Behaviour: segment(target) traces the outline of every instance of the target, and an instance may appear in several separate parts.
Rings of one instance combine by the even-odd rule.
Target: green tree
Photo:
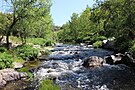
[[[73,13],[71,17],[71,21],[69,21],[70,25],[70,34],[72,38],[73,42],[77,42],[78,32],[78,14],[77,13]]]
[[[50,7],[52,3],[51,4],[51,0],[6,0],[4,1],[8,3],[8,4],[10,3],[11,8],[12,6],[11,10],[12,8],[11,12],[12,10],[13,20],[12,18],[11,23],[6,31],[6,36],[7,48],[9,48],[9,37],[11,33],[13,28],[19,21],[23,21],[23,19],[30,18],[34,18],[35,20],[35,21],[39,19],[43,16],[45,16],[48,11],[49,9],[50,11]]]

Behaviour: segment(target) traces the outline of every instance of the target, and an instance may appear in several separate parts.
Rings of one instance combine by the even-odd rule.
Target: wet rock
[[[81,53],[76,51],[74,54],[79,54]]]
[[[111,38],[109,39],[101,41],[103,42],[103,48],[113,50],[117,50],[114,44],[114,39],[116,38]]]
[[[107,55],[104,59],[105,63],[112,65],[114,64],[115,65],[120,64],[124,64],[131,67],[135,67],[135,60],[132,54],[127,52],[124,53],[126,54],[123,54],[119,53],[114,55],[108,56]]]
[[[102,66],[104,60],[100,57],[96,56],[92,56],[84,60],[83,65],[85,67],[93,67]]]
[[[28,77],[27,73],[19,73],[21,78],[27,78]]]
[[[65,54],[65,52],[64,51],[60,51],[59,54]]]
[[[120,53],[117,54],[104,57],[105,61],[105,63],[112,65],[115,64],[122,64],[123,63],[122,59],[124,55]]]
[[[135,67],[135,60],[134,56],[130,53],[129,52],[125,52],[125,54],[122,59],[122,63],[123,63],[128,66],[133,67]]]
[[[15,62],[13,62],[14,68],[17,69],[24,67],[23,66],[23,64]]]

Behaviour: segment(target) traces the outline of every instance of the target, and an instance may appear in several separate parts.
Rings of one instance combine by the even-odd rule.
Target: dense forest
[[[103,1],[97,0],[93,7],[91,8],[87,6],[87,7],[81,14],[73,13],[70,20],[60,28],[62,29],[58,31],[58,36],[60,41],[63,42],[81,43],[82,42],[91,44],[96,43],[94,42],[101,43],[99,42],[108,38],[115,38],[114,42],[115,46],[120,50],[118,51],[125,51],[131,48],[135,48],[134,43],[135,31],[134,33],[135,25],[135,18],[134,20],[135,12],[135,1],[133,0],[107,0]]]

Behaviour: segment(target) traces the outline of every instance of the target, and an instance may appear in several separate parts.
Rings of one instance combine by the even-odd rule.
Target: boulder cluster
[[[127,52],[126,52],[123,54],[120,53],[108,56],[105,56],[104,59],[100,57],[96,56],[92,56],[85,59],[84,58],[83,66],[86,67],[93,67],[102,66],[104,64],[108,64],[113,65],[122,64],[126,65],[130,67],[135,67],[135,60],[132,54]]]
[[[20,72],[18,72],[13,69],[9,68],[7,69],[0,70],[0,87],[1,87],[7,84],[7,82],[17,80],[24,78],[27,78],[28,77],[27,73],[22,72],[24,73]]]

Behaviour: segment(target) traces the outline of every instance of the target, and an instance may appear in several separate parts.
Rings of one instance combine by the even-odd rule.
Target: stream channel
[[[98,56],[104,58],[105,56],[113,54],[113,52],[111,51],[106,50],[102,49],[94,49],[90,47],[83,45],[67,45],[63,44],[65,45],[57,45],[49,56],[49,60],[43,61],[37,68],[33,73],[34,75],[34,80],[30,83],[26,85],[26,86],[30,85],[35,88],[31,88],[19,89],[20,90],[37,90],[39,86],[39,84],[38,84],[42,79],[46,78],[50,78],[54,79],[54,83],[58,84],[61,88],[61,90],[135,90],[135,75],[134,70],[126,66],[121,64],[119,65],[112,65],[104,64],[104,65],[100,67],[86,68],[82,66],[83,60],[88,57],[91,56]]]

